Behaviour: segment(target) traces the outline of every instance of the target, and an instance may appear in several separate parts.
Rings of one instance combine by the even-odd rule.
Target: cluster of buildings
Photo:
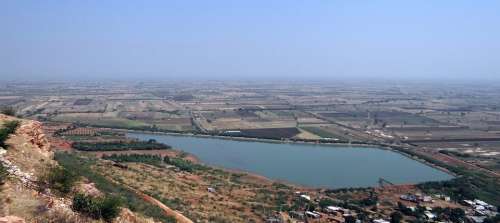
[[[403,200],[412,202],[417,203],[424,202],[428,203],[432,203],[434,202],[434,198],[431,196],[427,195],[423,195],[419,193],[415,193],[417,194],[405,194],[400,196],[400,199]],[[449,201],[452,199],[448,196],[440,195],[435,195],[434,197],[445,201]]]
[[[289,212],[289,216],[294,219],[301,221],[304,221],[306,218],[313,221],[316,219],[321,219],[321,222],[329,222],[344,223],[346,218],[349,216],[354,216],[357,214],[351,210],[339,207],[333,206],[329,206],[320,211],[307,211],[303,212],[299,211],[291,211]],[[358,219],[357,222],[361,222]]]
[[[290,211],[288,213],[290,217],[298,222],[305,222],[307,218],[308,222],[329,222],[344,223],[346,218],[350,216],[355,216],[358,214],[354,211],[349,209],[335,206],[327,206],[320,210]],[[298,198],[304,201],[311,202],[312,200],[309,195],[298,192],[295,192]],[[317,199],[313,201],[318,201]]]
[[[497,208],[493,205],[491,205],[481,200],[476,199],[474,200],[463,200],[462,204],[470,208],[465,210],[466,216],[467,221],[473,223],[482,223],[485,219],[494,217],[499,214]],[[400,199],[403,200],[417,203],[424,202],[429,202],[433,204],[434,200],[432,196],[427,196],[419,194],[405,194],[400,196]],[[430,221],[434,220],[437,216],[431,212],[432,208],[426,207],[426,211],[424,213],[425,217]],[[449,201],[451,200],[449,196],[439,195],[435,195],[434,197],[445,201]],[[415,207],[408,207],[414,212]],[[383,222],[373,222],[376,223],[385,223]]]
[[[485,202],[481,200],[476,199],[474,200],[465,200],[464,199],[463,204],[469,207],[471,209],[466,212],[467,214],[467,218],[470,222],[475,223],[482,223],[485,219],[493,217],[499,214],[497,209],[498,208]]]
[[[360,219],[356,221],[358,214],[356,211],[337,206],[328,206],[321,209],[309,210],[306,205],[306,210],[298,211],[289,211],[288,216],[292,219],[292,222],[332,222],[339,223],[352,222],[361,223]],[[416,203],[416,206],[407,206],[406,208],[410,209],[413,213],[419,211],[420,215],[425,222],[440,222],[436,213],[441,213],[439,210],[431,208],[452,201],[449,196],[436,194],[431,196],[418,193],[408,193],[400,196],[400,199],[404,201]],[[496,216],[498,213],[497,207],[480,200],[477,199],[473,200],[464,200],[459,208],[465,211],[465,218],[462,222],[473,223],[482,223],[487,219]],[[295,193],[298,199],[309,202],[318,201],[317,199],[312,200],[309,195],[298,192]],[[287,222],[282,218],[271,218],[266,222],[275,223]],[[381,219],[373,219],[369,222],[376,223],[390,223],[389,219]],[[457,207],[458,203],[454,203],[453,207]]]

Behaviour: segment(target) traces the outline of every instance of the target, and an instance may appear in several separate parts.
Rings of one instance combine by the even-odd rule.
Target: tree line
[[[106,142],[77,142],[73,143],[72,147],[77,150],[86,151],[113,151],[136,150],[160,150],[171,149],[171,146],[161,143],[155,142],[157,141],[153,139],[146,141],[128,141]]]

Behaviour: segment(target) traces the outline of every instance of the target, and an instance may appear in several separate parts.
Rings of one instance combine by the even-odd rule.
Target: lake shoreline
[[[314,142],[295,140],[287,140],[267,139],[259,138],[237,137],[230,136],[212,135],[204,134],[184,133],[168,132],[152,131],[142,130],[120,129],[114,129],[116,130],[123,131],[129,133],[137,133],[154,134],[161,135],[184,136],[204,138],[211,138],[227,140],[249,142],[273,143],[278,144],[314,145],[328,147],[362,147],[374,149],[378,149],[391,151],[399,154],[416,161],[446,173],[454,177],[458,177],[458,175],[452,171],[446,168],[427,161],[417,156],[415,156],[404,151],[405,150],[410,149],[402,146],[387,145],[368,143],[342,143],[344,142],[337,143],[319,142]]]
[[[121,130],[124,132],[134,134],[149,134],[161,136],[162,135],[178,137],[189,137],[211,139],[216,139],[233,141],[252,142],[297,145],[309,145],[327,147],[350,147],[357,148],[361,147],[373,149],[387,150],[393,152],[410,159],[447,174],[452,177],[456,177],[456,174],[448,170],[420,158],[400,150],[406,149],[402,147],[396,149],[395,146],[372,144],[359,144],[337,143],[331,143],[317,142],[319,143],[285,140],[276,140],[253,138],[236,137],[226,136],[200,135],[201,134],[183,133],[157,132],[136,130]],[[318,189],[328,189],[328,187],[320,187],[304,185],[293,183],[287,180],[273,179],[251,171],[241,170],[230,168],[222,167],[219,165],[212,165],[207,163],[200,159],[203,164],[205,165],[223,169],[232,172],[238,172],[251,175],[257,175],[273,182],[282,183],[305,188]],[[416,184],[428,181],[422,181],[423,182],[411,183],[409,184]],[[400,183],[406,185],[409,183]],[[440,180],[435,180],[436,181],[442,181]]]

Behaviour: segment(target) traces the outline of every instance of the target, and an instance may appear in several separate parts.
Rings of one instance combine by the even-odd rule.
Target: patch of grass
[[[69,193],[76,182],[79,178],[75,173],[70,171],[63,167],[59,166],[53,166],[55,167],[50,167],[46,170],[44,175],[41,178],[41,180],[46,186],[59,192],[62,194],[66,194]]]
[[[76,211],[84,214],[92,218],[97,219],[102,219],[107,222],[110,222],[119,215],[120,210],[121,202],[117,197],[107,197],[109,196],[104,197],[96,198],[82,194],[76,194],[73,199],[72,209]]]

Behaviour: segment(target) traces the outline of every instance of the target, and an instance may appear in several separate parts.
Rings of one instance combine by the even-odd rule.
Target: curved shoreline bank
[[[353,147],[362,147],[376,149],[386,150],[397,153],[408,158],[421,163],[430,167],[438,170],[455,177],[459,176],[457,174],[444,167],[437,165],[422,158],[413,154],[408,153],[403,150],[411,149],[401,146],[374,144],[339,143],[315,142],[302,141],[284,140],[265,139],[259,138],[236,137],[228,136],[218,136],[203,134],[184,133],[164,132],[147,131],[141,130],[119,129],[114,129],[128,133],[151,134],[162,135],[166,135],[186,137],[209,138],[216,139],[237,141],[252,142],[269,143],[280,144],[303,145],[313,145],[327,147],[338,147],[342,146]],[[248,174],[257,175],[246,171],[230,170],[232,171],[236,171]],[[275,180],[269,179],[276,182],[280,182],[279,180]],[[263,176],[261,177],[268,178]]]

